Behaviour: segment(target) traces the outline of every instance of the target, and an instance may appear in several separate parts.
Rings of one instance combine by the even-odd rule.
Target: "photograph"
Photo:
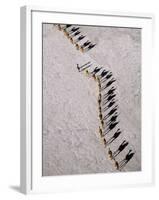
[[[133,27],[108,26],[72,24],[42,23],[42,116],[42,176],[83,175],[81,174],[112,173],[120,173],[138,171],[142,171],[141,160],[141,136],[141,111],[141,80],[142,76],[141,72],[142,62],[141,53],[142,29]]]

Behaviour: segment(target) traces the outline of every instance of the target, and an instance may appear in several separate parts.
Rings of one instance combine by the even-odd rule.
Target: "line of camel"
[[[129,148],[125,156],[122,160],[118,161],[117,159],[119,154],[127,147],[129,147],[129,143],[128,141],[124,139],[115,151],[112,151],[109,146],[112,143],[119,137],[123,134],[119,126],[119,110],[118,112],[119,107],[117,103],[118,102],[116,92],[117,87],[113,86],[116,81],[117,80],[113,77],[113,73],[109,70],[107,70],[102,67],[96,67],[89,61],[82,65],[77,64],[77,68],[78,72],[85,72],[86,75],[93,78],[97,82],[98,86],[98,93],[99,91],[98,97],[97,104],[98,102],[99,119],[100,123],[98,133],[101,141],[105,148],[109,150],[107,152],[109,157],[114,163],[116,169],[121,171],[126,165],[133,157],[136,152],[130,148]],[[74,44],[77,50],[80,50],[83,54],[94,48],[96,44],[91,42],[85,35],[81,34],[80,27],[69,24],[64,25],[56,24],[58,30],[62,31],[72,44]],[[108,140],[107,137],[108,135],[111,135]]]

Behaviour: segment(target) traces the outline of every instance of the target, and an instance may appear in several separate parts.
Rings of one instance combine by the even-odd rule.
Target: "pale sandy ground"
[[[97,46],[85,54],[77,51],[64,34],[51,24],[44,24],[43,27],[43,176],[78,174],[112,172],[117,172],[114,167],[112,162],[108,158],[106,151],[100,141],[98,133],[98,128],[99,124],[97,102],[97,83],[83,74],[78,72],[76,66],[77,63],[82,64],[90,60],[112,71],[114,76],[117,80],[117,96],[119,107],[120,117],[120,127],[123,131],[122,135],[114,142],[110,146],[112,150],[117,149],[123,139],[127,139],[130,143],[125,149],[117,158],[118,161],[122,160],[130,148],[136,151],[135,155],[125,167],[122,171],[136,171],[141,170],[141,82],[141,29],[105,27],[95,27],[81,26],[82,33],[87,35],[90,40],[97,44]]]

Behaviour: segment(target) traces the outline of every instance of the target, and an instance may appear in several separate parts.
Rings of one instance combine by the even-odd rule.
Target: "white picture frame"
[[[153,125],[152,94],[152,78],[151,74],[152,62],[152,40],[153,18],[152,14],[123,13],[99,11],[84,11],[77,10],[71,11],[37,7],[29,6],[21,7],[21,192],[26,194],[31,193],[58,192],[65,191],[73,191],[100,188],[105,188],[109,187],[149,185],[153,184],[154,170],[153,172],[154,152],[153,138],[154,136]],[[42,177],[42,160],[41,156],[42,148],[41,129],[41,118],[42,114],[41,105],[41,86],[41,62],[42,45],[41,40],[41,26],[42,22],[57,23],[64,23],[94,25],[113,26],[142,28],[142,170],[138,172],[117,173],[65,176]]]

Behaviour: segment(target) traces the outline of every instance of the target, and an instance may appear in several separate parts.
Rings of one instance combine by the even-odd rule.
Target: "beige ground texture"
[[[103,68],[111,70],[116,81],[115,86],[117,86],[117,96],[119,108],[119,113],[120,127],[123,133],[109,146],[114,152],[125,138],[130,144],[115,158],[120,162],[125,156],[127,152],[131,149],[136,152],[133,158],[127,164],[122,171],[136,171],[141,170],[141,30],[133,28],[103,27],[80,26],[80,30],[88,39],[97,44],[94,48],[84,54],[77,50],[73,44],[68,40],[64,33],[60,31],[52,24],[43,24],[43,134],[43,150],[42,154],[43,158],[43,176],[63,175],[97,173],[119,172],[115,168],[113,163],[108,157],[107,152],[100,140],[98,130],[99,125],[97,100],[98,92],[97,84],[93,79],[88,77],[84,73],[79,73],[76,67],[77,63],[81,65],[89,61],[95,66],[102,66]],[[107,137],[110,138],[112,133],[110,132]]]

